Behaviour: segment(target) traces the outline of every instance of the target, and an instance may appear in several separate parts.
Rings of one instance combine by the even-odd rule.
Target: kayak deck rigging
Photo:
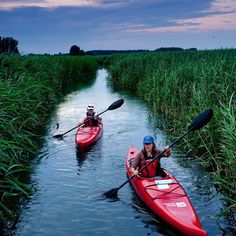
[[[165,191],[160,189],[153,188],[151,188],[155,186],[156,188],[156,184],[151,184],[145,187],[144,188],[145,192],[146,191],[150,190],[158,192],[158,194],[163,193],[160,195],[155,196],[157,197],[152,197],[153,201],[154,200],[167,197],[167,195],[166,197],[167,194],[169,199],[170,198],[178,198],[186,196],[186,194],[179,193],[177,192],[173,192],[177,189],[180,188],[180,184],[178,183],[169,183],[169,185],[172,184],[172,185],[176,184],[177,186],[169,191]],[[173,195],[168,195],[172,193]]]

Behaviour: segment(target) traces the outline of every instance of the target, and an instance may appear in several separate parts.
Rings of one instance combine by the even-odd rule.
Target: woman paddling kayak
[[[95,111],[94,105],[90,104],[87,107],[87,111],[85,115],[83,115],[79,122],[77,126],[79,126],[83,124],[85,125],[83,126],[97,126],[102,123],[102,118],[97,115],[96,116],[94,109]]]
[[[94,107],[91,103],[87,108],[87,112],[81,119],[78,125],[79,127],[76,133],[75,138],[75,142],[77,146],[78,146],[80,150],[84,150],[91,146],[92,145],[102,136],[103,130],[103,125],[102,118],[95,114],[94,109]]]
[[[133,188],[139,198],[150,210],[159,220],[165,222],[166,226],[167,227],[174,230],[175,234],[173,235],[196,236],[207,236],[207,232],[203,230],[199,219],[194,209],[192,204],[185,191],[176,178],[169,173],[163,169],[163,172],[165,172],[165,177],[158,176],[150,177],[150,178],[139,175],[134,176],[131,170],[131,164],[136,157],[140,155],[140,151],[133,146],[131,146],[128,151],[126,158],[126,167],[127,175],[129,179],[133,177],[130,181]],[[111,191],[114,193],[115,189]],[[154,163],[150,163],[149,166]]]
[[[154,158],[158,156],[162,153],[162,150],[157,149],[154,142],[154,138],[151,136],[145,136],[143,140],[143,148],[135,157],[131,165],[130,171],[131,171],[133,175],[138,175],[139,171],[138,170],[142,168],[144,166]],[[165,150],[164,154],[157,158],[154,162],[149,165],[144,169],[142,171],[139,175],[143,177],[152,177],[157,176],[166,177],[166,174],[161,167],[160,160],[163,157],[169,157],[171,153],[169,147],[166,147]]]

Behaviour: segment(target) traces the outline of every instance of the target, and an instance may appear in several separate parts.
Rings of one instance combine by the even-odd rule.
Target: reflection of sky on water
[[[155,136],[157,146],[165,147],[167,138],[161,129],[155,127],[157,120],[153,120],[145,104],[138,99],[125,93],[111,93],[105,82],[106,70],[99,70],[97,79],[92,86],[69,94],[59,106],[49,128],[49,134],[39,156],[39,161],[34,170],[33,181],[36,185],[36,191],[29,203],[23,210],[20,220],[16,227],[16,235],[28,236],[35,235],[102,235],[107,234],[112,236],[121,235],[135,236],[140,235],[168,235],[165,228],[161,224],[155,225],[150,215],[138,211],[133,206],[133,191],[127,183],[119,192],[119,200],[115,202],[99,197],[107,190],[117,187],[127,180],[125,170],[125,157],[131,144],[141,149],[144,135],[150,134]],[[184,187],[205,229],[213,235],[223,235],[217,224],[216,215],[222,206],[219,198],[207,176],[201,169],[196,161],[186,161],[181,157],[170,156],[172,157],[162,159],[162,166],[175,176]],[[77,153],[74,142],[75,129],[60,140],[51,137],[56,133],[63,133],[75,126],[79,119],[86,111],[87,103],[93,103],[98,113],[106,110],[108,106],[122,97],[125,101],[121,108],[101,114],[105,125],[102,138],[84,154]],[[54,128],[57,121],[60,125],[58,129]],[[222,219],[220,223],[224,229],[225,223]],[[171,153],[175,153],[174,147]]]

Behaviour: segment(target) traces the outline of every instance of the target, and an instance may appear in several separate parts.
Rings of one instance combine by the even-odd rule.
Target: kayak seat
[[[163,168],[157,168],[156,171],[156,176],[159,176],[163,178],[167,177],[167,175]]]

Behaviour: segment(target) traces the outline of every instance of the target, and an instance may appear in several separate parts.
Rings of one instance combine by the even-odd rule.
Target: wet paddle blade
[[[58,139],[63,137],[63,134],[56,134],[58,135],[54,135],[53,138],[58,138]]]
[[[118,100],[109,106],[107,110],[113,110],[118,108],[122,106],[124,102],[124,99],[120,99]]]
[[[188,126],[188,130],[191,131],[198,130],[200,129],[208,123],[211,119],[213,115],[213,110],[210,108],[206,110],[195,118],[192,122],[190,126]]]
[[[108,198],[117,198],[117,193],[119,189],[120,188],[115,188],[113,189],[112,189],[104,193],[104,195]]]

